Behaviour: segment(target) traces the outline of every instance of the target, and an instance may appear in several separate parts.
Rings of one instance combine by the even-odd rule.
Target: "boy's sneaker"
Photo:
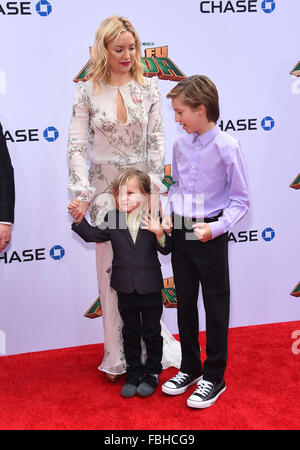
[[[206,408],[213,405],[218,398],[226,389],[225,381],[223,380],[219,382],[211,382],[207,380],[201,379],[198,384],[197,388],[189,398],[188,397],[187,404],[188,406],[194,408]]]
[[[200,376],[196,376],[183,373],[180,371],[180,372],[162,385],[162,391],[170,395],[178,395],[183,393],[187,390],[189,386],[196,384],[201,378],[202,380],[202,375]]]
[[[157,374],[147,374],[139,385],[137,389],[137,394],[142,397],[147,397],[153,394],[159,382]]]

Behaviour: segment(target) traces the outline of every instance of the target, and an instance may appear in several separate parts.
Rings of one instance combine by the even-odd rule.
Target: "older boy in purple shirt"
[[[174,184],[170,188],[163,224],[167,232],[172,229],[172,263],[178,302],[178,323],[182,352],[181,371],[162,386],[162,391],[170,395],[184,394],[188,387],[197,383],[198,387],[187,400],[187,405],[194,408],[205,408],[211,406],[226,389],[224,376],[227,360],[227,346],[230,292],[229,287],[228,254],[228,230],[242,218],[249,209],[248,192],[244,164],[238,141],[220,130],[216,123],[219,117],[219,102],[217,88],[206,76],[195,75],[184,79],[174,87],[166,97],[171,98],[176,121],[180,123],[188,134],[181,137],[174,143],[172,170]],[[201,283],[206,319],[206,359],[203,365],[200,358],[198,310],[197,303],[199,291],[199,282]]]

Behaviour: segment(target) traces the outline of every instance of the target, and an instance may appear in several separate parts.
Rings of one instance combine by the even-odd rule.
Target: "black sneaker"
[[[170,395],[178,395],[183,393],[187,390],[189,386],[196,384],[202,377],[202,375],[200,376],[196,376],[183,373],[180,371],[179,373],[162,385],[162,391]]]
[[[188,397],[187,404],[188,406],[194,408],[206,408],[214,404],[218,398],[226,389],[225,381],[223,380],[219,382],[211,382],[207,380],[201,379],[199,383],[197,388],[189,398]]]
[[[159,380],[158,375],[156,374],[148,374],[146,375],[145,375],[142,381],[139,385],[137,389],[137,394],[142,397],[147,397],[153,394],[158,384]]]

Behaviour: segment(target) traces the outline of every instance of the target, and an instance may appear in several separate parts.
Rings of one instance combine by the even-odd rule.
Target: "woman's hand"
[[[83,219],[89,207],[90,202],[82,201],[81,201],[76,198],[72,200],[72,201],[68,206],[68,210],[70,214],[73,218],[75,223],[80,223]]]

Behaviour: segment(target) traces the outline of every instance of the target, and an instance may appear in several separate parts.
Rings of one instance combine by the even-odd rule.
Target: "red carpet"
[[[104,375],[96,369],[103,353],[103,344],[10,356],[0,357],[0,430],[6,430],[76,430],[220,430],[296,430],[300,428],[300,354],[292,353],[292,332],[300,329],[300,321],[238,328],[229,329],[229,357],[226,375],[227,390],[212,407],[204,410],[196,410],[186,407],[186,400],[192,389],[180,396],[174,397],[165,396],[159,388],[154,395],[147,399],[139,398],[125,399],[120,397],[121,382],[114,384],[107,382]],[[177,372],[172,368],[163,372],[160,377],[160,384]],[[205,334],[200,332],[200,343],[203,348]],[[300,342],[293,345],[300,350]]]

